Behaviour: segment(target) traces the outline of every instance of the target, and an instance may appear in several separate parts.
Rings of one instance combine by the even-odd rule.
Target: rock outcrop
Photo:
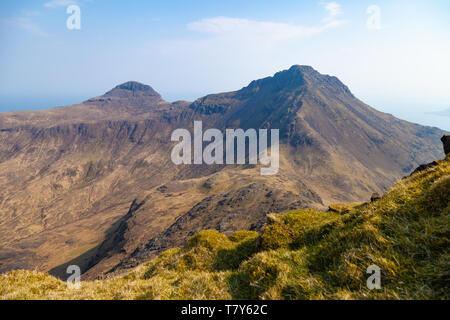
[[[441,138],[441,140],[443,144],[444,151],[446,155],[450,153],[450,135],[447,134],[445,135]]]
[[[370,200],[371,200],[371,202],[377,201],[377,200],[381,199],[381,195],[378,193],[373,193]]]
[[[436,161],[432,161],[432,162],[425,164],[423,164],[416,168],[410,175],[411,176],[417,173],[434,167],[438,165],[438,162]],[[442,136],[441,140],[443,144],[444,151],[446,155],[450,153],[450,135],[446,135]]]
[[[432,168],[438,165],[438,163],[437,161],[433,161],[433,162],[427,164],[423,164],[421,165],[412,172],[410,176],[411,176],[416,173],[421,171],[426,170],[430,168]]]

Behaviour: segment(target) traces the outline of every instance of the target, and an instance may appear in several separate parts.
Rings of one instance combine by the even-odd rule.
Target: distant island
[[[450,117],[450,108],[448,108],[446,109],[441,111],[427,112],[427,114],[429,114],[441,116],[445,116]]]

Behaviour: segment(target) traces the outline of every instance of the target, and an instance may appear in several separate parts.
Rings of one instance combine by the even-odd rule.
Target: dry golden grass
[[[215,231],[203,231],[191,238],[183,248],[169,250],[125,275],[113,279],[83,282],[80,290],[68,289],[65,283],[49,275],[30,271],[16,271],[0,276],[0,299],[7,299],[449,299],[450,237],[450,156],[437,166],[400,181],[385,194],[382,199],[363,206],[354,206],[345,214],[332,211],[299,210],[280,215],[270,215],[266,226],[261,235],[255,232],[242,231],[228,237]],[[371,290],[366,288],[367,268],[370,264],[380,266],[382,290]]]
[[[337,203],[339,204],[335,204],[329,205],[329,211],[336,212],[336,213],[345,214],[350,212],[354,209],[360,207],[362,207],[366,204],[364,203]]]

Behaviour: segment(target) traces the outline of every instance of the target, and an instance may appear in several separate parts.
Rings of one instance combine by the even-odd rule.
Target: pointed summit
[[[303,92],[309,88],[317,89],[318,88],[326,89],[335,94],[342,93],[353,96],[348,87],[341,82],[337,77],[319,73],[319,72],[310,66],[304,65],[293,65],[288,69],[275,73],[273,77],[268,77],[258,80],[252,81],[247,87],[243,88],[243,92],[259,92],[263,91],[272,92],[288,92],[295,93]]]
[[[307,65],[293,65],[287,70],[284,71],[289,72],[297,72],[313,74],[319,74],[319,72],[312,67]],[[282,70],[281,72],[283,72]]]
[[[312,67],[304,66],[296,66],[291,67],[290,69],[278,72],[273,76],[257,80],[251,82],[248,87],[244,88],[245,91],[249,90],[252,91],[266,90],[275,91],[298,88],[305,85],[305,78],[304,74],[307,73],[317,72]]]
[[[288,69],[275,73],[273,76],[253,81],[247,87],[243,88],[243,92],[267,91],[271,92],[290,91],[303,91],[309,85],[316,85],[319,83],[324,83],[329,81],[329,76],[320,74],[320,73],[310,66],[304,65],[293,65]]]

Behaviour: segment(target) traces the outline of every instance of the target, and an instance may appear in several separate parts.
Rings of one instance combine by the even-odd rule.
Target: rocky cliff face
[[[202,229],[216,229],[226,233],[244,229],[260,229],[268,213],[308,207],[322,208],[334,202],[367,200],[373,192],[381,192],[420,164],[443,156],[439,140],[443,133],[440,129],[411,124],[375,110],[355,98],[348,88],[336,78],[321,74],[310,67],[294,66],[271,77],[251,82],[246,88],[233,92],[209,95],[191,103],[186,102],[168,103],[149,86],[133,82],[120,85],[104,95],[73,106],[43,111],[0,113],[0,272],[20,268],[50,271],[61,276],[67,263],[82,265],[87,277],[94,277],[138,263],[167,248],[180,245],[192,234]],[[206,128],[280,128],[280,170],[277,176],[261,176],[258,166],[241,165],[223,166],[192,165],[176,166],[171,162],[171,132],[178,127],[192,130],[193,120],[202,120]]]

